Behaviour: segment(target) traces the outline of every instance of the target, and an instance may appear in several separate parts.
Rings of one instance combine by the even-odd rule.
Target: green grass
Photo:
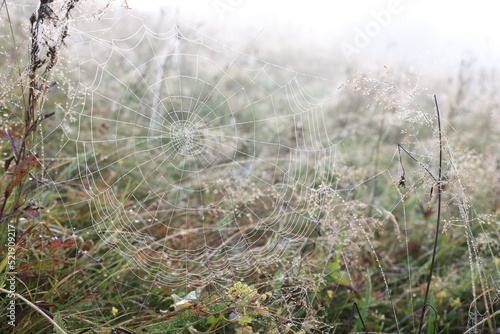
[[[7,322],[7,308],[0,309],[0,332],[55,333],[54,322],[69,333],[199,333],[344,333],[349,330],[363,332],[360,315],[367,331],[385,333],[417,333],[433,245],[436,211],[436,188],[429,200],[432,181],[427,172],[407,156],[402,156],[408,187],[397,187],[401,174],[397,146],[399,142],[435,174],[438,160],[437,125],[431,96],[399,85],[397,78],[381,71],[368,78],[348,73],[349,78],[318,80],[322,73],[298,74],[299,87],[311,95],[290,95],[275,82],[288,82],[294,73],[269,66],[274,82],[264,75],[249,78],[253,72],[241,64],[225,70],[232,75],[220,85],[222,93],[206,99],[200,112],[210,116],[210,110],[246,110],[242,113],[221,114],[217,121],[222,125],[235,122],[238,134],[232,137],[207,133],[216,149],[227,153],[210,172],[193,179],[172,165],[158,163],[167,179],[150,178],[151,186],[161,192],[163,203],[142,188],[140,181],[145,169],[138,168],[150,153],[137,154],[137,159],[123,159],[134,149],[149,146],[147,141],[129,144],[81,143],[95,137],[111,139],[115,135],[131,136],[130,124],[112,122],[120,116],[113,101],[128,107],[135,99],[110,85],[107,99],[94,94],[94,116],[108,115],[110,120],[77,130],[79,116],[88,115],[88,105],[82,110],[76,84],[89,79],[64,74],[76,61],[63,54],[51,77],[59,85],[47,91],[37,111],[57,114],[43,121],[30,137],[29,154],[40,153],[39,163],[6,200],[6,217],[0,228],[0,245],[8,244],[8,228],[16,227],[16,293],[32,303],[1,293],[2,305],[16,299],[16,325],[14,331]],[[448,117],[452,108],[460,108],[448,102],[457,92],[477,94],[474,86],[444,85],[435,78],[410,78],[438,94],[444,122],[444,176],[449,180],[443,193],[442,231],[438,244],[424,332],[464,333],[471,327],[471,317],[478,316],[480,334],[493,332],[499,327],[500,237],[500,202],[498,158],[497,101],[475,96],[478,105],[463,105],[469,112]],[[260,247],[300,235],[302,239],[275,259],[258,265],[254,272],[210,271],[199,262],[165,264],[160,256],[166,246],[182,255],[184,247],[206,245],[217,248],[222,237],[232,237],[235,221],[239,231],[255,231],[246,237]],[[17,82],[29,83],[15,68],[25,68],[30,43],[25,30],[10,32],[12,19],[2,21],[2,65],[6,82],[0,93],[2,118],[1,147],[4,158],[14,155],[7,129],[17,146],[22,139],[23,119],[28,94]],[[334,86],[336,92],[318,108],[290,110],[290,98],[303,97],[300,105],[331,93]],[[165,224],[148,222],[151,217],[170,224],[183,239],[165,237],[139,243],[137,235],[165,235]],[[198,43],[188,43],[185,52],[200,53],[210,65],[222,58]],[[209,67],[195,74],[212,84],[221,80],[220,73]],[[3,193],[13,177],[12,168],[0,170],[0,188]],[[200,274],[200,284],[182,284],[182,270]],[[0,282],[6,283],[11,276],[5,259],[0,264]],[[118,224],[122,208],[135,223],[126,227]],[[207,262],[214,267],[228,257],[214,252]],[[188,168],[196,165],[188,155],[177,163]],[[471,119],[487,119],[480,128],[470,127]],[[276,225],[258,229],[259,217]],[[250,176],[242,176],[251,157],[253,170]],[[207,96],[206,87],[200,87],[195,96]],[[146,122],[132,113],[129,122]],[[8,247],[1,247],[0,254],[7,260]],[[293,124],[291,114],[301,121],[300,128]],[[314,62],[314,52],[301,51]],[[281,172],[289,168],[293,181]],[[282,232],[279,223],[293,227]],[[193,193],[181,189],[200,187]],[[42,307],[52,322],[40,314]],[[192,74],[192,67],[178,69]],[[244,94],[236,88],[245,83]],[[12,33],[20,53],[14,49]],[[338,91],[339,81],[347,83]],[[231,138],[244,139],[234,144]],[[355,302],[360,311],[353,313]]]

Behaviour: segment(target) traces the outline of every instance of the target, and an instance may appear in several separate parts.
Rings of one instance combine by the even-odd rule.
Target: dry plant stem
[[[18,299],[22,300],[23,301],[29,306],[48,320],[60,333],[65,334],[66,334],[65,330],[62,328],[56,323],[44,312],[36,305],[17,293],[13,293],[10,291],[3,288],[0,288],[0,292],[6,293],[7,294],[11,294]]]
[[[14,188],[19,189],[16,193],[11,207],[15,209],[22,197],[24,176],[29,172],[29,168],[35,164],[29,165],[30,157],[28,157],[28,152],[32,145],[35,133],[43,119],[48,117],[54,113],[43,116],[36,117],[36,112],[44,98],[50,73],[57,62],[59,49],[67,36],[67,23],[70,13],[78,0],[68,0],[65,5],[66,11],[62,19],[47,5],[53,1],[46,1],[40,0],[39,7],[30,18],[31,26],[31,37],[30,60],[28,71],[28,106],[24,105],[24,127],[18,150],[12,139],[11,144],[13,149],[16,166],[18,173],[11,181],[4,194],[4,199],[0,209],[0,225],[9,216],[5,214],[7,202]],[[15,45],[14,35],[11,24],[11,34]],[[21,78],[20,66],[18,60],[18,70]],[[45,47],[49,48],[47,52],[43,51]],[[59,29],[57,25],[61,25],[63,29]],[[36,157],[37,152],[31,157]],[[51,35],[56,32],[58,35]],[[4,0],[2,4],[7,4]],[[56,29],[55,32],[50,29]],[[24,103],[24,94],[22,94]]]
[[[492,319],[497,315],[500,315],[500,310],[498,310],[496,311],[489,316],[491,317],[486,317],[480,321],[478,322],[473,326],[467,329],[463,334],[474,333],[476,333],[476,330],[478,330],[480,326]]]
[[[6,0],[2,0],[1,7],[2,9],[5,4],[5,8],[10,29],[10,33],[14,47],[18,44],[16,42],[12,24],[10,14]],[[6,218],[4,216],[4,212],[7,204],[8,196],[4,196],[4,200],[0,209],[0,226]],[[11,143],[11,147],[13,147],[14,155],[16,164],[18,164],[20,160],[19,159],[19,155],[15,148],[15,144],[11,136],[10,138],[8,131],[7,133],[8,137]],[[17,69],[20,78],[21,76],[21,68],[19,60],[16,53]],[[24,91],[24,85],[22,79],[20,82],[21,90]],[[23,103],[26,110],[26,105],[24,97],[24,94],[22,94],[23,98]]]
[[[5,5],[5,9],[8,23],[9,23],[10,33],[12,41],[14,47],[17,48],[17,44],[10,15],[9,7],[8,6],[6,2],[6,0],[3,0],[1,4],[0,9]],[[22,76],[22,73],[20,61],[19,57],[17,53],[15,53],[15,56],[19,78],[23,77]],[[24,108],[26,109],[26,104],[25,95],[23,94],[21,95]],[[19,84],[20,84],[21,91],[24,92],[24,84],[23,80],[20,80]]]
[[[421,334],[423,327],[424,319],[427,307],[429,306],[428,299],[434,266],[435,258],[436,254],[439,235],[440,225],[442,190],[441,184],[442,176],[442,155],[443,151],[442,146],[442,134],[439,109],[436,95],[434,95],[434,98],[436,109],[438,125],[439,151],[439,165],[438,169],[437,190],[438,203],[437,214],[437,220],[436,224],[434,245],[431,262],[427,283],[426,291],[425,293],[423,309],[422,309],[418,333]]]
[[[348,329],[348,333],[351,333],[355,311],[355,309],[360,318],[361,324],[362,322],[363,329],[366,334],[368,334],[368,331],[366,327],[361,314],[358,306],[356,302],[354,302],[352,308],[351,313],[349,319]]]
[[[427,167],[426,167],[414,157],[411,154],[411,153],[406,150],[402,145],[398,143],[398,149],[400,150],[402,149],[405,153],[422,167],[432,178],[435,182],[436,184],[439,183],[439,182],[429,170]],[[400,164],[402,168],[402,174],[404,178],[405,176],[405,172],[404,167],[402,163],[401,154],[399,154],[400,158]],[[439,120],[438,123],[439,125]]]

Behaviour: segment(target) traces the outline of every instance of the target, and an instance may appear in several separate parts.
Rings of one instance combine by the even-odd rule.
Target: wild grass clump
[[[96,21],[92,34],[69,29],[67,24],[89,24],[76,18],[104,14],[71,0],[41,3],[31,22],[25,12],[13,16],[12,5],[4,2],[1,13],[2,77],[6,80],[0,91],[1,124],[0,143],[6,162],[1,173],[2,208],[0,244],[10,246],[1,249],[0,278],[3,304],[15,303],[15,327],[4,321],[10,313],[2,307],[0,331],[23,333],[274,333],[416,332],[482,333],[495,332],[499,326],[500,236],[500,207],[497,102],[488,83],[497,80],[488,73],[466,65],[446,88],[430,79],[393,69],[369,74],[350,73],[340,89],[336,78],[320,79],[322,73],[298,73],[263,61],[266,55],[241,54],[187,26],[170,24],[162,33],[154,34],[135,16],[128,28],[135,36],[122,29],[112,48],[109,42],[116,37],[105,21]],[[170,136],[160,133],[167,125],[149,107],[154,104],[169,106],[168,115],[176,117]],[[56,27],[48,37],[40,26],[49,23]],[[481,119],[481,128],[470,128],[472,119]],[[15,294],[8,290],[10,278],[15,280]],[[127,20],[127,15],[111,19],[117,24]],[[147,40],[164,42],[137,47]],[[10,230],[15,231],[15,243],[8,240]],[[103,80],[94,82],[96,72]],[[14,30],[24,21],[24,29]]]

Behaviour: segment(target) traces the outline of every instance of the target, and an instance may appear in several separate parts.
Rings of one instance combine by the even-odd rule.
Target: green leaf
[[[238,320],[239,324],[243,325],[251,323],[253,319],[251,317],[247,316],[241,316]]]
[[[207,324],[211,325],[216,323],[217,319],[214,315],[209,315],[211,316],[207,317],[206,322],[207,320]]]
[[[56,313],[55,317],[53,319],[55,323],[61,327],[64,331],[64,332],[61,332],[59,329],[55,328],[55,333],[58,334],[65,334],[63,333],[68,331],[66,324],[60,314],[61,313]]]

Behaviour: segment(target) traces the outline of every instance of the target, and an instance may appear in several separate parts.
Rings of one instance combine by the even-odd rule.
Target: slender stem
[[[490,321],[492,319],[496,319],[494,318],[496,315],[500,315],[500,310],[497,310],[488,317],[485,317],[481,320],[474,324],[475,325],[471,327],[466,330],[463,334],[473,333],[477,333],[475,332],[486,322]]]
[[[426,166],[425,166],[419,161],[414,157],[413,157],[411,153],[405,149],[402,145],[398,143],[398,149],[402,149],[409,157],[416,162],[431,176],[433,180],[437,183],[439,182],[435,177],[429,170]],[[403,170],[403,175],[405,174],[403,164],[402,165],[401,154],[400,156],[400,163]],[[438,123],[439,125],[439,120]]]
[[[424,303],[421,315],[419,328],[418,333],[421,334],[423,327],[424,319],[427,307],[429,306],[428,299],[434,266],[436,253],[437,253],[437,247],[439,235],[440,226],[441,206],[442,189],[441,185],[442,177],[442,155],[443,151],[442,146],[442,132],[441,127],[440,114],[436,95],[434,95],[437,116],[438,126],[439,150],[439,161],[437,187],[438,204],[437,215],[437,220],[436,224],[434,245],[431,262],[427,283],[426,292],[425,291]]]
[[[25,302],[29,306],[44,317],[62,334],[66,334],[66,331],[62,328],[49,316],[39,307],[21,295],[17,293],[7,290],[3,288],[0,288],[0,292],[13,295],[15,297]]]
[[[348,329],[348,333],[351,333],[353,323],[353,319],[355,311],[356,310],[360,318],[361,324],[362,322],[363,330],[364,330],[366,334],[368,334],[368,331],[366,327],[361,314],[358,306],[356,302],[353,302],[352,308],[349,320]]]
[[[401,169],[402,167],[402,174],[404,178],[405,176],[405,171],[404,166],[402,161],[401,150],[402,149],[411,157],[415,160],[404,148],[403,146],[398,143],[399,158]]]
[[[3,0],[0,9],[5,5],[5,8],[7,16],[8,24],[9,22],[10,34],[12,39],[14,50],[15,50],[17,50],[17,43],[16,41],[14,32],[11,18],[9,9],[6,0]],[[22,77],[21,62],[17,52],[15,51],[14,51],[14,55],[16,60],[18,74],[20,79],[19,82],[20,84],[21,92],[24,92],[24,83],[22,79]],[[21,95],[24,107],[24,109],[26,109],[26,105],[25,94],[21,94]]]

